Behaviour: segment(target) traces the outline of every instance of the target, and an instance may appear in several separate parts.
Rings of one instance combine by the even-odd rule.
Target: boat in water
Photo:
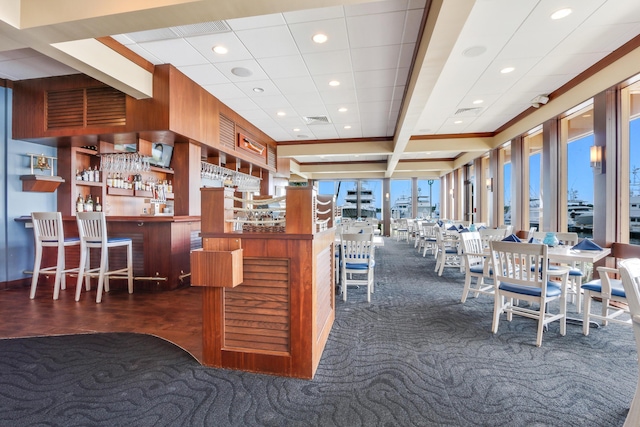
[[[391,216],[393,219],[408,218],[412,218],[412,201],[410,196],[402,195],[396,200],[391,208]],[[431,204],[430,201],[429,196],[423,195],[417,195],[417,211],[416,218],[435,218],[436,213],[433,209],[437,206]]]
[[[568,216],[568,227],[569,231],[584,230],[591,230],[593,227],[593,205],[587,201],[578,198],[577,190],[571,190],[569,196],[567,204]]]
[[[348,190],[345,199],[345,203],[342,207],[341,211],[342,217],[349,218],[377,218],[377,209],[375,205],[375,198],[372,190],[368,188],[365,184],[359,182],[359,185],[355,188]],[[360,212],[358,212],[358,200],[360,207]]]

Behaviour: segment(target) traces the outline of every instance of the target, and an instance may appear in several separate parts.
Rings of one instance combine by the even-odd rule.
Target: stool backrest
[[[77,212],[76,217],[79,234],[81,241],[85,243],[102,244],[107,244],[107,237],[106,222],[104,212]]]
[[[33,212],[31,215],[36,243],[37,245],[48,246],[54,246],[63,245],[64,237],[62,218],[61,212]]]

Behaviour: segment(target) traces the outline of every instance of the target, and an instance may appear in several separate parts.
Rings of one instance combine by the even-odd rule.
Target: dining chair
[[[397,224],[396,231],[396,241],[397,241],[401,240],[399,239],[408,240],[409,226],[407,219],[399,219]]]
[[[437,241],[436,236],[439,226],[435,223],[423,223],[422,228],[420,247],[422,250],[422,254],[424,258],[429,250],[431,254],[435,255],[436,251],[436,247]]]
[[[67,247],[80,245],[80,239],[75,237],[65,238],[64,235],[62,216],[60,212],[34,212],[31,214],[33,227],[35,243],[35,255],[31,288],[30,293],[30,299],[34,299],[35,297],[38,280],[40,275],[55,272],[53,299],[58,300],[60,289],[66,289],[66,273],[78,273],[78,268],[66,269],[65,248]],[[42,262],[43,250],[46,247],[53,247],[57,248],[57,260],[55,266],[45,267],[41,266]]]
[[[494,310],[492,328],[493,334],[497,333],[501,314],[506,312],[508,321],[512,320],[513,314],[537,320],[538,325],[537,330],[536,346],[541,346],[544,328],[548,324],[557,320],[560,324],[560,333],[563,337],[566,333],[566,284],[568,269],[549,270],[548,265],[547,246],[542,244],[534,244],[497,241],[490,242],[491,258],[494,276]],[[550,313],[548,304],[557,300],[560,306],[558,313]],[[528,307],[520,307],[518,301],[526,301],[530,303]],[[552,276],[561,279],[563,283],[549,280]]]
[[[637,351],[640,356],[640,259],[636,258],[632,258],[620,261],[619,266],[623,287],[626,293],[632,322]],[[637,427],[640,425],[640,372],[639,374],[635,393],[623,427]],[[640,371],[640,358],[638,358],[638,366]]]
[[[351,234],[343,233],[341,236],[340,256],[341,284],[341,289],[343,296],[343,300],[347,301],[347,292],[348,286],[367,286],[367,301],[370,302],[372,293],[374,292],[374,269],[375,265],[373,235],[372,233],[361,233]]]
[[[76,217],[80,239],[80,258],[78,278],[75,299],[79,301],[82,288],[82,281],[86,280],[86,289],[90,290],[90,277],[98,277],[96,304],[101,302],[103,290],[109,292],[109,279],[127,279],[129,294],[133,293],[132,239],[128,238],[116,237],[111,238],[107,236],[107,230],[104,212],[77,212]],[[126,267],[113,270],[109,270],[109,248],[122,247],[126,248]],[[100,249],[100,266],[95,268],[90,268],[90,249]]]
[[[486,228],[479,230],[479,232],[484,248],[489,249],[489,241],[498,241],[503,239],[507,236],[506,231],[507,233],[507,228],[499,228],[495,229]]]
[[[494,294],[494,284],[484,284],[484,279],[492,279],[493,274],[491,269],[490,262],[487,258],[487,254],[484,250],[483,242],[479,232],[466,232],[460,234],[463,255],[465,268],[465,282],[461,299],[461,303],[465,303],[469,293],[472,292],[476,298],[481,294]],[[472,282],[475,277],[476,286],[472,288]]]
[[[458,246],[458,237],[459,233],[455,232],[448,232],[440,227],[436,234],[436,263],[435,270],[441,277],[445,267],[446,268],[454,268],[461,269],[461,257]]]
[[[589,334],[590,326],[590,321],[601,320],[604,327],[610,322],[622,324],[631,325],[631,319],[618,319],[618,316],[629,312],[626,294],[621,280],[612,277],[619,274],[619,270],[615,268],[605,267],[596,267],[599,274],[599,279],[595,279],[581,285],[584,295],[583,332],[585,336]],[[592,298],[600,298],[602,301],[601,314],[592,313]],[[614,307],[609,304],[613,301],[623,303]]]

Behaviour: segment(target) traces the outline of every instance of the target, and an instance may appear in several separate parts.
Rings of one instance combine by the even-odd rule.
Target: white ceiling
[[[54,41],[46,26],[21,30],[0,21],[0,77],[15,80],[74,73],[74,69],[42,54],[44,42],[56,42],[80,38],[79,33],[92,37],[108,35],[154,64],[170,63],[277,141],[288,141],[278,152],[299,162],[302,175],[308,163],[341,163],[331,171],[353,177],[367,168],[350,168],[350,163],[379,163],[374,172],[393,176],[399,160],[450,160],[471,152],[474,157],[487,152],[486,142],[459,150],[445,139],[470,134],[492,133],[530,107],[532,98],[541,94],[550,94],[625,43],[640,34],[640,2],[636,0],[464,0],[304,1],[296,2],[304,10],[291,10],[285,1],[269,4],[278,13],[258,13],[267,6],[246,2],[243,11],[224,12],[233,17],[217,16],[212,5],[232,5],[235,0],[203,0],[167,8],[156,8],[76,20],[72,35],[65,38],[62,23],[50,24],[56,31]],[[447,135],[443,140],[422,150],[416,136]],[[568,6],[573,12],[562,20],[551,20],[551,13]],[[420,166],[436,176],[448,171],[441,161],[432,169]],[[312,43],[311,36],[320,31],[329,37],[325,44]],[[426,4],[432,4],[424,33],[420,28]],[[230,50],[225,56],[214,53],[211,48],[222,44]],[[305,123],[305,117],[326,118],[328,122]],[[231,71],[240,68],[250,71],[250,76],[237,76]],[[507,75],[499,72],[507,65],[516,69]],[[339,80],[340,86],[329,87],[329,80]],[[188,9],[200,5],[201,16]],[[371,142],[381,138],[388,141],[387,145]],[[318,140],[335,142],[307,145]],[[361,145],[345,142],[354,139]]]

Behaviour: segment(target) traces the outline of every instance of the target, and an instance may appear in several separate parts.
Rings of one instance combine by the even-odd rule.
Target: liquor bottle
[[[101,206],[99,197],[96,197],[95,210],[97,212],[101,212],[102,210],[102,204]]]
[[[111,174],[110,172],[107,176],[107,187],[113,187],[113,179]]]
[[[94,166],[93,175],[94,173],[94,181],[96,182],[100,182],[100,172],[97,167],[98,166]]]
[[[79,212],[83,212],[84,210],[84,201],[82,195],[79,194],[76,203],[76,211]]]
[[[171,180],[168,181],[168,185],[167,192],[169,193],[173,193],[173,189],[172,182]]]
[[[76,172],[76,180],[81,181],[82,179],[82,175],[79,169],[77,169]]]
[[[94,203],[92,199],[90,193],[87,197],[87,198],[85,201],[84,209],[88,212],[92,212],[94,209]]]

